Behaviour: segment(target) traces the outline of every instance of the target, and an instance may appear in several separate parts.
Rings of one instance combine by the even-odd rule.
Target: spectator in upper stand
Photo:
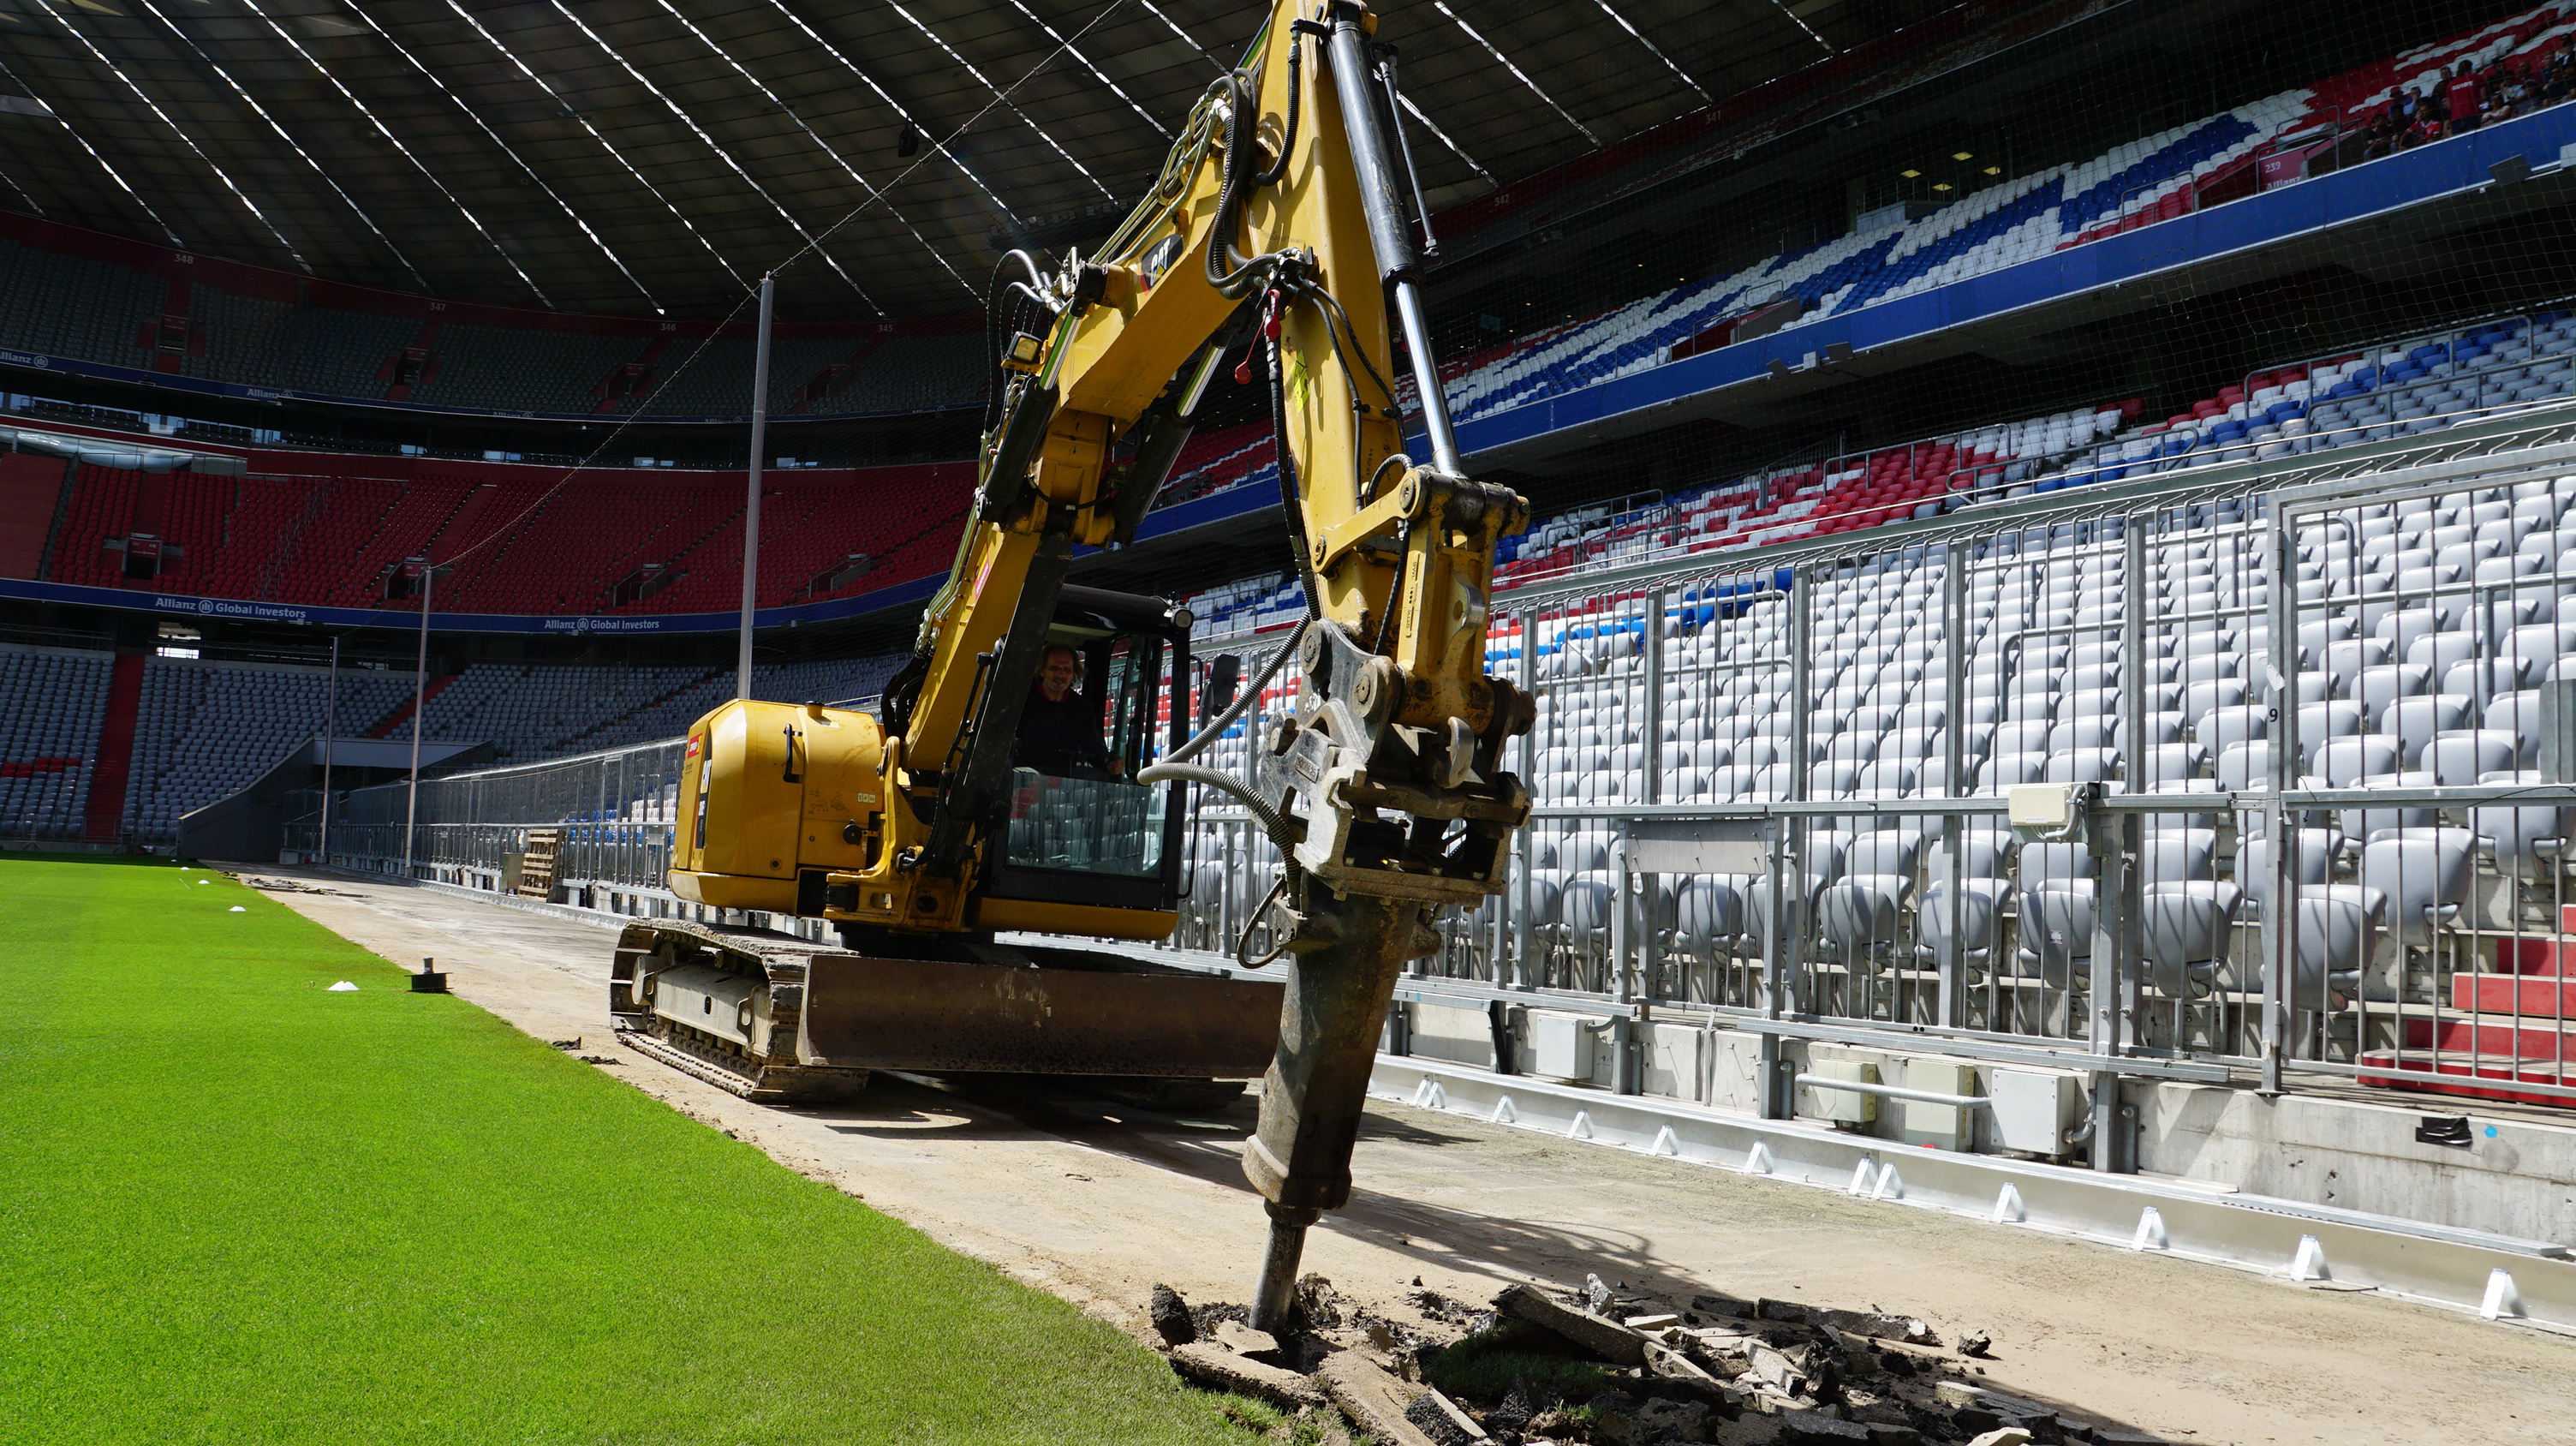
[[[2523,113],[2525,92],[2519,62],[2508,57],[2490,74],[2485,92],[2480,124],[2490,125]]]
[[[2550,54],[2536,88],[2536,105],[2541,106],[2554,105],[2568,98],[2571,88],[2571,68],[2570,51],[2562,46]]]
[[[2398,126],[2392,110],[2383,108],[2362,133],[2362,159],[2366,161],[2379,159],[2395,151]]]
[[[2459,134],[2475,129],[2479,122],[2482,84],[2466,61],[2461,61],[2442,86],[2442,98],[2449,121],[2448,134]]]
[[[2410,149],[2441,137],[2447,124],[2447,118],[2443,113],[2442,101],[2437,91],[2430,91],[2420,97],[2406,114],[2404,127],[2399,140],[2400,149]]]

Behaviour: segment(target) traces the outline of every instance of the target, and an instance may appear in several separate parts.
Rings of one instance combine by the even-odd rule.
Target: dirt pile
[[[1513,1284],[1482,1306],[1415,1289],[1400,1320],[1357,1307],[1318,1275],[1300,1281],[1291,1325],[1271,1333],[1250,1330],[1240,1305],[1190,1305],[1167,1286],[1155,1286],[1148,1316],[1176,1371],[1197,1384],[1260,1398],[1289,1416],[1267,1431],[1280,1442],[1331,1442],[1354,1430],[1385,1446],[1886,1446],[1964,1443],[1974,1446],[2139,1446],[2159,1438],[2089,1421],[1984,1383],[1987,1333],[1971,1330],[1946,1343],[1924,1320],[1896,1313],[1823,1309],[1789,1301],[1698,1294],[1685,1301],[1654,1301],[1589,1276],[1582,1290],[1558,1293]]]

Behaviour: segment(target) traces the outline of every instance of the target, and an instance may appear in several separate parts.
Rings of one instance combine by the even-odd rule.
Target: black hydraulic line
[[[986,293],[988,372],[988,397],[983,429],[988,431],[1000,421],[999,410],[1004,389],[1000,384],[1000,365],[1005,339],[1003,335],[1004,298],[1015,288],[1024,289],[1041,308],[1052,314],[1053,308],[1045,302],[1042,294],[1045,284],[1042,270],[1030,252],[1014,248],[997,259]],[[1015,260],[1027,274],[1027,281],[1012,280],[1006,283],[1003,274]]]
[[[1283,135],[1277,157],[1273,165],[1255,177],[1253,183],[1257,186],[1266,187],[1278,184],[1286,174],[1299,125],[1301,98],[1300,78],[1303,34],[1293,29],[1288,44],[1288,104]]]
[[[1240,300],[1251,293],[1276,265],[1275,253],[1245,258],[1233,245],[1240,226],[1241,208],[1253,188],[1275,185],[1285,176],[1295,141],[1300,109],[1301,31],[1290,36],[1288,55],[1289,107],[1278,156],[1272,166],[1256,172],[1248,169],[1258,152],[1258,97],[1247,75],[1239,70],[1219,81],[1229,89],[1228,128],[1218,201],[1205,261],[1208,284],[1228,299]]]
[[[1343,348],[1342,333],[1349,333],[1351,351],[1358,356],[1362,368],[1386,400],[1389,418],[1393,420],[1400,402],[1360,343],[1357,331],[1338,299],[1323,287],[1301,279],[1292,283],[1301,297],[1317,303],[1326,314],[1327,334],[1336,358],[1351,381],[1354,394],[1358,391],[1356,379]]]
[[[1205,258],[1206,274],[1211,287],[1232,301],[1248,295],[1269,269],[1267,257],[1245,258],[1235,249],[1234,239],[1240,225],[1240,212],[1253,176],[1246,161],[1255,143],[1256,121],[1251,88],[1239,70],[1223,80],[1229,91],[1228,131],[1217,205]]]

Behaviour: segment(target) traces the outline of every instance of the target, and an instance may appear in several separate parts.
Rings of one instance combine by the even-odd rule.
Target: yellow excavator
[[[691,726],[670,888],[708,909],[830,921],[841,947],[744,925],[645,920],[624,931],[612,971],[611,1008],[629,1045],[757,1100],[814,1100],[856,1088],[871,1070],[1091,1075],[1188,1089],[1259,1073],[1265,1085],[1244,1168],[1267,1201],[1272,1232],[1252,1310],[1257,1325],[1284,1319],[1307,1226],[1350,1197],[1350,1157],[1382,1021],[1402,962],[1437,948],[1434,914],[1501,891],[1510,834],[1527,819],[1527,791],[1503,767],[1505,742],[1531,725],[1529,698],[1483,671],[1495,543],[1527,523],[1524,498],[1464,476],[1430,348],[1387,55],[1367,7],[1344,0],[1280,0],[1241,64],[1202,94],[1149,195],[1096,253],[1048,266],[1014,251],[996,273],[988,320],[996,370],[972,514],[946,586],[926,605],[914,655],[885,691],[881,714],[736,700]],[[1165,601],[1067,585],[1072,549],[1128,542],[1188,438],[1203,391],[1227,369],[1270,390],[1285,525],[1308,615],[1233,697],[1210,687],[1191,731],[1190,616]],[[1152,942],[1169,936],[1181,897],[1184,788],[1213,789],[1257,818],[1285,861],[1261,913],[1286,983],[1212,975],[1028,935]],[[1020,746],[1026,709],[1064,706],[1032,685],[1068,654],[1102,730],[1099,749],[1036,759]],[[1249,779],[1193,761],[1246,714],[1293,660],[1294,709],[1258,727]],[[1402,329],[1429,458],[1406,455],[1388,314]]]

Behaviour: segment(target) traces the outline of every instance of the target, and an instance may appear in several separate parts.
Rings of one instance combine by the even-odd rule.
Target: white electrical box
[[[1990,1068],[1986,1073],[1987,1093],[1991,1100],[1991,1144],[2000,1150],[2059,1157],[2072,1151],[2068,1136],[2080,1117],[2084,1097],[2077,1080],[2072,1074]]]
[[[1903,1124],[1901,1138],[1905,1144],[1957,1151],[1969,1148],[1971,1124],[1966,1107],[1911,1101],[1901,1101]],[[1914,1058],[1904,1062],[1904,1084],[1911,1090],[1967,1097],[1975,1093],[1976,1072],[1973,1067],[1944,1059]]]
[[[1820,1084],[1809,1086],[1814,1098],[1814,1116],[1840,1124],[1871,1124],[1877,1120],[1878,1096],[1851,1090],[1837,1090]],[[1875,1084],[1879,1082],[1877,1065],[1873,1062],[1846,1060],[1816,1060],[1804,1072],[1821,1078]]]
[[[2073,789],[2069,785],[2044,783],[2013,786],[2007,793],[2008,819],[2010,826],[2025,837],[2064,834],[2074,823]]]
[[[1527,1016],[1527,1037],[1530,1049],[1529,1072],[1535,1075],[1586,1082],[1593,1077],[1595,1033],[1584,1016],[1532,1009]]]

